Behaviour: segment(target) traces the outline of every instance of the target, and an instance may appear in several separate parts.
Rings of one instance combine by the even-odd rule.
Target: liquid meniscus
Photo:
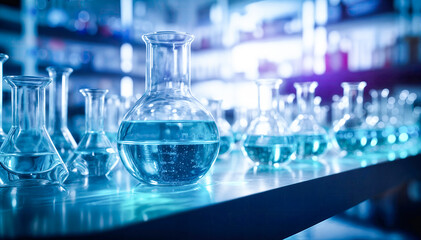
[[[252,136],[247,136],[244,142],[244,150],[249,158],[253,161],[257,163],[266,165],[279,164],[285,164],[290,161],[292,154],[296,151],[296,147],[295,142],[293,136]]]

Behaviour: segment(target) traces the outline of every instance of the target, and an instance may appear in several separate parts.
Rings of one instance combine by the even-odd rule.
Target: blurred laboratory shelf
[[[21,238],[76,238],[121,239],[125,238],[160,239],[178,238],[183,239],[281,239],[297,233],[342,212],[351,207],[411,180],[421,177],[421,155],[418,148],[406,149],[400,146],[400,151],[391,152],[382,154],[376,153],[350,157],[341,155],[333,150],[329,152],[317,162],[294,161],[285,168],[254,167],[243,155],[241,151],[235,149],[227,159],[218,159],[207,175],[197,185],[174,187],[159,187],[140,184],[127,173],[122,165],[107,178],[68,179],[64,188],[57,186],[38,186],[22,188],[0,188],[0,239]]]

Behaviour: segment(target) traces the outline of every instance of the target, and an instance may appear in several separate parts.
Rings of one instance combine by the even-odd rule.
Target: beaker
[[[67,159],[77,146],[76,142],[73,137],[69,130],[67,125],[68,113],[68,85],[69,75],[73,72],[73,68],[57,67],[51,67],[51,66],[46,69],[48,71],[49,75],[52,80],[52,83],[49,88],[49,106],[48,127],[48,131],[55,146],[58,152],[63,160],[67,160]]]
[[[282,82],[280,79],[260,79],[256,81],[258,89],[258,116],[250,124],[247,130],[243,146],[243,152],[257,165],[272,165],[276,167],[280,167],[286,165],[291,159],[296,150],[295,140],[292,134],[288,129],[287,122],[279,115],[279,111],[277,107],[273,108],[273,98],[278,98],[279,92],[279,87]]]
[[[222,100],[214,99],[208,99],[208,106],[211,113],[214,118],[217,125],[220,137],[220,143],[218,156],[221,157],[228,155],[232,149],[234,141],[234,137],[231,128],[231,126],[228,121],[223,118],[222,109]]]
[[[190,88],[190,49],[194,36],[184,33],[169,31],[165,31],[142,35],[147,47],[146,54],[146,88],[144,94],[129,111],[124,118],[119,129],[117,139],[119,153],[122,161],[129,173],[144,183],[159,185],[181,185],[195,183],[207,173],[217,157],[219,146],[219,135],[217,126],[211,114],[192,96]]]
[[[85,98],[85,131],[76,149],[66,162],[70,171],[85,176],[103,176],[108,175],[118,162],[117,154],[111,143],[104,132],[104,104],[105,96],[109,90],[97,89],[81,89],[80,91]]]
[[[0,157],[1,171],[5,170],[8,174],[1,174],[1,182],[6,185],[20,186],[50,184],[62,184],[68,175],[68,171],[52,142],[45,127],[45,88],[52,80],[47,77],[17,76],[8,76],[4,78],[11,87],[12,93],[12,126],[5,140],[0,148]]]
[[[307,160],[311,159],[316,160],[318,156],[324,153],[328,147],[328,136],[326,131],[316,120],[314,116],[314,96],[315,90],[318,85],[318,82],[304,82],[300,83],[294,83],[294,87],[296,88],[297,104],[299,108],[299,114],[291,124],[290,128],[294,135],[297,146],[297,161],[302,159]]]
[[[343,100],[344,106],[344,116],[338,121],[334,127],[335,137],[340,149],[345,151],[349,154],[361,154],[369,145],[371,141],[370,132],[363,116],[363,92],[367,82],[356,82],[358,83],[343,82],[341,85],[344,91],[344,96]]]
[[[248,109],[244,107],[237,107],[239,108],[235,108],[235,121],[233,125],[232,126],[232,130],[234,137],[234,141],[236,144],[240,142],[242,139],[246,131],[249,124],[248,113]]]
[[[0,54],[0,145],[3,143],[7,135],[6,134],[3,129],[3,123],[2,125],[3,120],[3,116],[2,118],[3,112],[3,65],[9,58],[9,56],[5,54],[1,53]]]

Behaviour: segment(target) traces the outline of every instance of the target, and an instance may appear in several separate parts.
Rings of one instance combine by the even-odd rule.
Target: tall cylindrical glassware
[[[53,67],[49,66],[47,70],[52,81],[49,90],[49,103],[48,130],[52,140],[57,150],[62,158],[63,159],[67,160],[67,159],[77,146],[76,142],[73,137],[68,128],[67,122],[68,118],[68,93],[69,75],[73,72],[73,68]]]
[[[9,58],[9,56],[5,54],[1,53],[0,54],[0,143],[1,145],[4,141],[6,137],[6,134],[3,129],[3,123],[2,125],[3,119],[3,68],[4,62],[6,62]]]

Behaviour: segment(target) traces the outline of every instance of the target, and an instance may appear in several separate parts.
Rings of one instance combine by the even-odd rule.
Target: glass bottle
[[[232,132],[231,130],[231,126],[228,122],[228,121],[223,118],[222,113],[222,100],[212,99],[208,99],[208,105],[212,115],[214,118],[216,122],[219,131],[220,137],[220,142],[219,151],[218,155],[221,156],[227,155],[232,149],[234,141],[234,137]]]
[[[234,141],[236,144],[240,142],[242,139],[247,129],[249,123],[248,116],[248,112],[247,108],[241,107],[235,109],[235,117],[236,119],[232,127],[232,131],[234,136]]]
[[[116,155],[116,151],[107,137],[104,131],[104,106],[105,96],[109,90],[97,89],[81,89],[80,91],[85,98],[85,132],[80,141],[75,151],[69,158],[67,162],[69,170],[75,173],[85,176],[107,176],[118,163],[118,159]]]
[[[3,120],[2,116],[3,112],[3,65],[9,58],[9,56],[5,54],[1,53],[0,54],[0,144],[2,144],[7,136],[3,129],[3,123],[2,125]]]
[[[4,171],[1,175],[1,182],[6,185],[15,186],[19,186],[51,184],[62,184],[68,176],[68,171],[52,142],[45,127],[45,88],[52,80],[47,77],[17,76],[8,76],[4,78],[11,87],[12,93],[12,126],[5,140],[0,148],[0,162],[1,166],[0,171]]]
[[[49,66],[46,70],[47,70],[52,81],[49,92],[49,118],[48,131],[54,144],[62,159],[67,160],[67,159],[77,146],[76,142],[73,137],[69,130],[67,125],[68,113],[68,85],[69,75],[73,72],[73,68],[53,67]]]
[[[316,160],[318,156],[324,153],[328,147],[328,136],[326,131],[316,120],[314,116],[314,96],[315,90],[318,85],[318,82],[303,82],[301,83],[294,83],[294,87],[296,88],[297,104],[299,108],[299,114],[291,124],[290,128],[294,134],[297,145],[297,160],[303,159],[306,160],[311,159]]]
[[[343,82],[341,85],[344,91],[344,96],[343,100],[344,106],[344,116],[338,121],[334,127],[335,137],[340,149],[345,151],[349,154],[361,154],[369,146],[370,138],[370,131],[368,131],[363,114],[363,93],[366,83],[362,82],[355,83]]]
[[[147,45],[146,58],[146,88],[144,94],[124,117],[119,129],[117,139],[118,147],[121,159],[129,173],[144,183],[159,185],[178,185],[191,184],[196,182],[205,175],[213,164],[217,157],[219,146],[219,135],[217,126],[212,116],[192,95],[190,89],[190,48],[194,36],[184,33],[168,31],[145,34],[143,38]]]
[[[256,119],[253,120],[248,128],[243,145],[243,150],[250,159],[258,165],[271,165],[278,167],[286,165],[291,159],[296,150],[296,146],[294,137],[288,129],[287,124],[283,118],[279,114],[277,107],[273,109],[273,98],[277,98],[279,94],[279,87],[282,82],[280,79],[260,79],[256,81],[258,89],[258,110],[259,114]]]

